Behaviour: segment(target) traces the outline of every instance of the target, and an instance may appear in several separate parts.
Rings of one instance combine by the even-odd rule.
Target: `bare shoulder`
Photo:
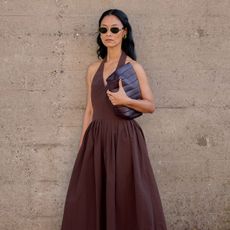
[[[100,60],[97,61],[92,63],[88,65],[87,70],[87,76],[88,80],[92,80],[92,79],[100,65],[102,61]]]
[[[146,78],[146,74],[144,69],[142,65],[136,61],[129,57],[127,57],[127,62],[130,62],[132,65],[137,75],[140,80],[143,78]]]
[[[102,61],[103,60],[99,60],[94,62],[90,64],[89,64],[88,68],[90,71],[94,71],[97,70],[97,69],[101,63]]]

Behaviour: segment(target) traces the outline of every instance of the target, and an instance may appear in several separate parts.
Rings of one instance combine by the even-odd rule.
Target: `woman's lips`
[[[111,39],[105,39],[105,41],[110,42],[114,40]]]

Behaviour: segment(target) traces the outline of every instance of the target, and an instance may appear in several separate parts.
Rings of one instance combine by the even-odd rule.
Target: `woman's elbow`
[[[154,103],[149,101],[149,103],[147,107],[145,112],[148,113],[153,113],[155,111],[155,107]]]
[[[155,106],[152,104],[149,108],[149,113],[151,113],[155,112]]]

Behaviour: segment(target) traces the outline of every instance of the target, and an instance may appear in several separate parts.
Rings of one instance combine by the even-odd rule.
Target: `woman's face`
[[[121,22],[116,16],[112,15],[107,15],[109,16],[106,16],[102,19],[100,27],[106,28],[108,32],[104,33],[100,33],[100,36],[103,43],[106,47],[111,48],[120,45],[121,47],[122,40],[125,35],[128,32],[124,29],[123,28],[122,30],[123,26]],[[115,28],[114,27],[119,29],[118,33],[114,33],[110,31],[111,28]]]

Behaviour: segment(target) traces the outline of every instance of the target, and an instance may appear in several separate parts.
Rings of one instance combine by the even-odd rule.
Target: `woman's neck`
[[[114,50],[108,49],[107,52],[107,57],[106,62],[112,62],[118,60],[120,58],[122,51],[123,50],[119,49]]]

